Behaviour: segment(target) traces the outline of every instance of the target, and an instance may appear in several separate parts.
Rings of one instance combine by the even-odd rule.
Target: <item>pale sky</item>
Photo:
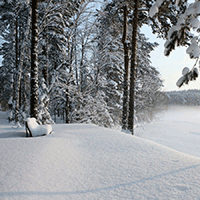
[[[200,89],[200,77],[199,79],[198,77],[196,81],[189,82],[189,85],[185,85],[183,86],[179,89],[176,85],[177,80],[182,76],[182,69],[187,66],[187,67],[191,69],[194,65],[196,61],[195,59],[190,59],[188,54],[186,54],[186,49],[185,47],[181,47],[177,48],[171,52],[171,53],[168,57],[164,56],[164,40],[157,38],[156,37],[156,36],[152,34],[150,28],[146,26],[146,27],[142,28],[142,32],[145,33],[146,36],[150,38],[150,41],[159,43],[159,46],[151,53],[151,57],[152,65],[158,69],[158,70],[161,74],[161,78],[164,79],[164,90],[168,91],[175,90],[181,90],[196,89]],[[198,64],[197,67],[199,67]]]
[[[200,89],[200,76],[196,81],[192,81],[187,85],[184,84],[180,89],[176,85],[177,80],[182,76],[182,70],[184,67],[188,67],[190,69],[193,67],[196,61],[195,59],[190,59],[188,54],[186,54],[186,47],[179,47],[172,51],[170,55],[168,57],[164,56],[164,40],[157,38],[156,37],[156,36],[152,34],[150,28],[146,26],[142,28],[142,32],[149,38],[150,38],[150,41],[156,42],[160,44],[151,54],[151,57],[152,65],[157,68],[160,73],[161,73],[161,77],[164,81],[164,91],[181,90],[196,89]],[[194,2],[194,0],[189,0],[189,4],[190,3]],[[195,67],[199,68],[199,64]]]

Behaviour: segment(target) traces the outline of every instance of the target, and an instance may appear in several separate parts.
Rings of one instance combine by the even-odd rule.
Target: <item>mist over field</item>
[[[152,123],[146,124],[141,126],[136,129],[136,135],[140,137],[148,139],[181,152],[194,156],[200,157],[200,106],[169,106],[168,109],[158,114],[155,119]]]

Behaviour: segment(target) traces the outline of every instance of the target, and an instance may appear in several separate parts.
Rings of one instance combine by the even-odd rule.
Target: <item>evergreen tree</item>
[[[32,26],[31,45],[31,73],[30,98],[30,116],[36,118],[38,121],[38,0],[32,0],[31,9],[32,7]]]
[[[186,53],[188,53],[191,59],[196,59],[196,62],[191,70],[188,69],[190,68],[184,68],[182,73],[183,75],[177,82],[177,87],[181,87],[184,83],[188,85],[189,81],[195,80],[198,76],[198,70],[196,67],[200,54],[200,50],[198,44],[198,35],[200,24],[198,18],[200,14],[200,2],[198,1],[193,2],[195,3],[190,3],[187,7],[186,3],[188,2],[186,0],[184,1],[168,1],[169,3],[168,4],[172,7],[174,2],[174,4],[178,14],[178,16],[173,24],[169,30],[168,28],[165,45],[165,54],[166,56],[170,55],[171,51],[175,49],[177,45],[178,46],[188,46]],[[162,10],[163,6],[165,3],[164,1],[160,1],[160,4],[157,0],[156,3],[151,7],[150,11],[150,15],[155,18],[158,18],[160,10]],[[197,34],[193,34],[196,30]]]

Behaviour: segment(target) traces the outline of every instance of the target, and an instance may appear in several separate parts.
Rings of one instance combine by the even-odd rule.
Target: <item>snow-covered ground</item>
[[[172,106],[174,107],[169,107],[168,111],[163,112],[159,114],[158,118],[152,123],[146,124],[136,129],[136,136],[142,137],[173,149],[190,155],[195,156],[200,158],[200,107],[197,106],[191,107]]]
[[[175,109],[173,109],[174,114],[170,112],[157,122],[143,126],[143,129],[137,130],[138,137],[123,133],[119,131],[101,128],[94,125],[88,125],[72,124],[68,125],[62,124],[53,125],[53,134],[42,137],[29,138],[25,138],[25,132],[22,128],[18,129],[7,124],[5,120],[5,113],[0,112],[0,200],[7,200],[14,199],[21,200],[80,200],[119,200],[132,199],[136,200],[151,199],[174,199],[195,200],[200,199],[200,158],[179,152],[167,147],[170,140],[174,140],[174,147],[181,145],[184,138],[185,149],[197,140],[199,130],[198,122],[192,120],[193,112],[187,114],[188,118],[187,122],[182,123],[175,115]],[[184,126],[189,131],[190,126],[192,128],[190,137],[185,138],[181,136],[181,132],[178,127],[185,131]],[[179,140],[171,136],[178,131]],[[155,139],[156,133],[163,137]],[[150,140],[162,143],[163,145],[158,144]],[[145,139],[139,137],[149,137],[149,140]],[[147,126],[151,128],[148,134]],[[190,151],[199,151],[195,148]]]

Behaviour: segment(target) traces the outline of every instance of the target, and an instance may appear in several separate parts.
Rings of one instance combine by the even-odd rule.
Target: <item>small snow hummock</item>
[[[184,67],[182,71],[182,74],[183,76],[187,74],[188,72],[189,74],[190,69],[188,67]]]
[[[149,16],[152,17],[158,12],[160,6],[163,2],[165,0],[157,0],[152,6],[149,11]]]
[[[31,132],[33,137],[45,135],[50,134],[52,131],[52,126],[48,124],[46,125],[40,125],[37,123],[35,118],[27,118],[27,123],[29,128]]]
[[[197,37],[194,37],[191,41],[191,43],[189,47],[187,48],[186,53],[188,53],[189,54],[191,58],[198,58],[200,55],[200,51],[197,41]]]

